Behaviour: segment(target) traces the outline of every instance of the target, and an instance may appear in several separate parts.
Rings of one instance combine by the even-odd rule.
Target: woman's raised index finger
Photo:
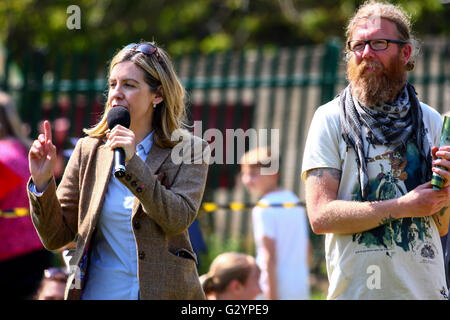
[[[52,135],[50,122],[47,120],[45,120],[44,123],[44,131],[45,141],[47,142],[48,140],[52,141]]]

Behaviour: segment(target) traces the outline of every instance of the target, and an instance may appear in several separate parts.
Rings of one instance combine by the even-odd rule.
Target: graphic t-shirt
[[[327,233],[325,241],[326,260],[329,282],[328,299],[446,299],[448,295],[445,277],[442,247],[438,230],[432,217],[387,219],[379,227],[360,233],[347,235]],[[339,119],[339,100],[335,99],[315,111],[306,142],[302,167],[302,178],[305,179],[307,170],[324,167],[339,169],[341,173],[337,199],[342,200],[360,201],[360,186],[358,178],[357,156],[353,148],[347,146],[342,137]],[[396,146],[370,145],[366,139],[366,128],[363,127],[362,135],[367,164],[370,187],[369,201],[377,201],[398,198],[426,181],[419,181],[420,174],[419,151],[413,142],[408,143],[405,152],[396,151]],[[430,146],[438,146],[442,123],[440,115],[433,108],[421,103],[424,124]]]

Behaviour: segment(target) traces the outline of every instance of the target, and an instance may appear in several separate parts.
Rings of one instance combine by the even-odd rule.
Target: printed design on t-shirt
[[[381,172],[377,175],[376,179],[379,180],[379,183],[375,193],[376,193],[376,199],[379,200],[391,199],[397,195],[403,195],[406,193],[400,182],[406,180],[408,176],[408,173],[404,171],[407,162],[406,158],[402,157],[400,153],[396,152],[387,152],[383,154],[375,157],[376,158],[369,159],[368,163],[373,162],[379,161],[383,159],[388,160],[391,166],[391,171],[386,170],[381,162],[379,164]]]
[[[446,300],[448,300],[448,290],[444,287],[442,287],[442,289],[440,291],[441,296]]]
[[[366,162],[374,168],[379,168],[379,173],[369,180],[371,192],[368,197],[369,201],[375,201],[386,200],[399,197],[405,194],[414,188],[422,182],[418,180],[420,167],[418,150],[413,143],[409,143],[407,147],[406,154],[398,151],[391,151],[380,154],[368,159]],[[353,241],[368,248],[382,248],[389,250],[399,247],[406,251],[414,250],[427,239],[431,239],[431,229],[430,220],[425,218],[411,218],[395,219],[391,218],[383,221],[383,224],[375,228],[352,236]],[[360,194],[360,187],[358,182],[356,182],[352,192],[352,200],[361,201]],[[424,255],[431,259],[435,252],[430,248],[423,246],[421,249]]]
[[[422,248],[420,252],[421,256],[425,258],[434,259],[435,255],[435,251],[430,244],[425,244]]]

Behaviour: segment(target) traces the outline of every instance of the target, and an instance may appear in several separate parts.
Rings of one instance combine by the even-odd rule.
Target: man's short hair
[[[273,153],[269,147],[260,147],[247,151],[242,157],[240,163],[244,165],[254,165],[262,167],[270,167],[274,161],[281,162],[278,154]]]

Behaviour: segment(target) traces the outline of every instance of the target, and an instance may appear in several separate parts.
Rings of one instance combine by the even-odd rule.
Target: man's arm
[[[446,235],[448,233],[450,217],[450,211],[449,207],[445,207],[440,210],[440,211],[436,213],[432,216],[435,222],[439,232],[439,234],[441,237]]]
[[[313,255],[312,246],[310,242],[308,242],[307,251],[307,264],[309,268],[311,268],[313,263]]]
[[[439,211],[445,206],[449,206],[450,198],[450,188],[446,187],[438,191],[433,191],[430,183],[423,184],[399,198],[381,201],[364,202],[337,200],[337,195],[341,171],[333,168],[317,168],[307,172],[305,184],[307,211],[312,229],[316,234],[334,233],[341,234],[353,234],[369,230],[384,224],[389,220],[407,217],[417,217],[428,216]]]
[[[265,261],[267,268],[268,280],[268,284],[269,290],[268,295],[266,298],[270,300],[277,300],[278,298],[277,272],[276,250],[275,243],[275,239],[263,235],[262,242],[263,248],[266,253],[266,261]]]

